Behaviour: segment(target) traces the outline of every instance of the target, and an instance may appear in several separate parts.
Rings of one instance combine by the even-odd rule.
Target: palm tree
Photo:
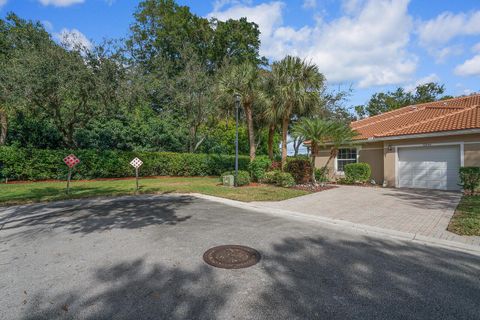
[[[268,138],[267,143],[268,155],[271,161],[274,157],[274,137],[276,132],[278,128],[278,124],[280,121],[279,106],[280,104],[278,92],[276,91],[278,83],[276,83],[273,73],[269,71],[264,70],[262,74],[262,87],[264,95],[264,111],[262,115],[268,125]]]
[[[323,168],[324,172],[327,168],[331,160],[337,157],[340,147],[344,146],[351,145],[353,138],[359,134],[356,131],[351,129],[349,125],[343,122],[333,122],[328,129],[329,131],[329,137],[328,144],[330,147],[330,155],[328,159]]]
[[[282,169],[285,165],[287,156],[287,147],[288,129],[291,117],[294,113],[303,114],[310,108],[312,108],[320,103],[320,94],[324,85],[324,76],[319,72],[318,68],[315,64],[309,63],[297,57],[288,56],[272,65],[272,74],[275,87],[275,93],[277,97],[282,130]]]
[[[311,180],[313,184],[316,184],[315,173],[315,162],[316,156],[321,146],[325,145],[329,138],[330,128],[333,127],[334,123],[318,118],[308,119],[310,118],[301,118],[293,127],[292,132],[292,136],[296,138],[300,138],[303,140],[309,140],[311,148]]]
[[[247,62],[240,65],[235,65],[224,68],[220,73],[217,84],[217,89],[219,93],[230,98],[236,95],[240,96],[242,105],[245,113],[246,118],[250,149],[249,152],[251,161],[255,158],[256,148],[254,128],[253,113],[254,102],[261,97],[261,93],[259,79],[259,71],[257,66]]]

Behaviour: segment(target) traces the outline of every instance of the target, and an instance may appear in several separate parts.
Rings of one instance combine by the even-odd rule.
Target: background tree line
[[[0,144],[40,148],[76,148],[104,150],[137,150],[233,154],[234,147],[234,95],[240,95],[241,102],[240,152],[254,158],[258,154],[267,154],[271,157],[280,156],[284,162],[287,154],[286,144],[293,125],[303,117],[320,118],[346,124],[355,117],[344,105],[351,90],[329,91],[324,76],[316,65],[296,57],[288,56],[281,60],[270,63],[260,53],[259,26],[245,19],[222,21],[200,17],[192,13],[187,6],[180,6],[173,0],[143,0],[137,7],[129,33],[125,39],[105,41],[89,49],[78,43],[55,41],[39,22],[25,20],[11,13],[0,23]],[[400,89],[395,92],[375,94],[367,105],[355,107],[360,116],[371,115],[408,104],[438,99],[445,89],[434,83],[417,88],[416,94],[408,93]],[[303,141],[301,135],[292,135],[296,152]]]

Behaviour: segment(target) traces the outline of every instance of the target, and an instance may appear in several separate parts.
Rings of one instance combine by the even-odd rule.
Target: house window
[[[343,172],[344,170],[344,166],[347,164],[353,163],[357,163],[357,149],[355,148],[341,148],[343,149],[339,149],[339,150],[336,161],[337,161],[337,171],[339,172]]]

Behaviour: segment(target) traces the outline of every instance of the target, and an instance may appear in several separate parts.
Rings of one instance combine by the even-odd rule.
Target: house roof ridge
[[[476,93],[468,96],[455,97],[443,100],[439,100],[435,101],[409,105],[396,109],[373,116],[362,119],[352,122],[352,126],[355,123],[359,123],[374,119],[374,118],[406,108],[414,108],[412,111],[418,110],[419,108],[424,109],[429,107],[434,108],[438,108],[438,106],[427,106],[430,104],[438,102],[442,102],[447,103],[448,101],[457,100],[468,99],[476,96],[480,96],[480,93]],[[390,119],[406,114],[411,111],[408,111],[405,113],[401,113],[401,114],[388,117],[364,124],[360,124],[358,128]],[[458,106],[458,108],[466,109],[464,107]]]
[[[460,110],[435,117],[421,121],[410,124],[396,128],[386,132],[381,133],[383,134],[373,135],[376,137],[380,137],[387,136],[397,131],[403,130],[404,129],[413,127],[418,125],[445,118],[451,116],[455,115],[480,107],[480,105],[473,105],[473,106],[462,108],[460,108]]]
[[[413,106],[406,106],[401,108],[390,111],[386,113],[384,113],[374,116],[375,117],[380,115],[384,115],[390,112],[397,111],[401,109],[409,108],[412,109],[405,112],[388,117],[376,120],[376,121],[366,123],[361,125],[357,127],[354,128],[357,129],[376,124],[382,122],[400,117],[405,115],[411,113],[425,109],[425,107],[421,109],[418,108]],[[369,118],[363,119],[362,120],[372,119],[372,117]],[[352,125],[355,123],[353,121]]]

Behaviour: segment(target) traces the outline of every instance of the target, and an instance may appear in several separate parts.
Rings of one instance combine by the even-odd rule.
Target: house
[[[372,178],[378,184],[384,184],[389,187],[424,188],[428,189],[459,190],[459,168],[463,166],[480,166],[480,94],[409,106],[357,121],[351,123],[351,127],[359,133],[353,144],[340,149],[337,157],[329,163],[329,175],[333,178],[343,177],[343,166],[349,163],[364,162],[370,164],[372,171]],[[316,167],[323,167],[330,155],[330,150],[327,148],[320,150],[316,162]]]

